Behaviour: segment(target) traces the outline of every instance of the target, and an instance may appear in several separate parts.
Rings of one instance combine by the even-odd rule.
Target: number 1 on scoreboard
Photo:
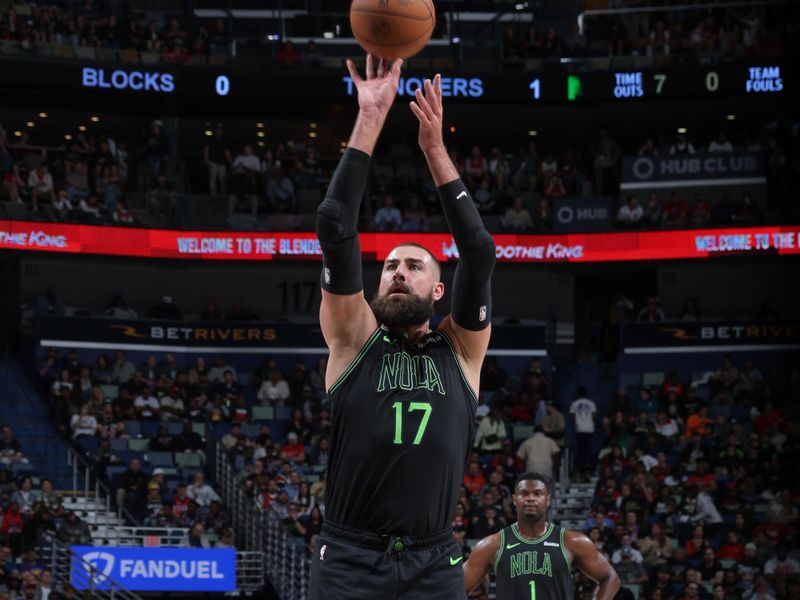
[[[659,95],[661,94],[663,86],[667,79],[667,75],[663,73],[655,73],[653,76],[656,81],[656,94]]]

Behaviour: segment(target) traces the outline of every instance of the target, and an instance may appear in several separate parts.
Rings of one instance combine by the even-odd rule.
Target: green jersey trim
[[[548,527],[542,535],[538,538],[534,540],[528,540],[519,532],[518,528],[517,523],[513,523],[511,528],[516,537],[522,542],[530,545],[534,544],[538,544],[542,542],[550,536],[554,528],[554,524],[550,523]]]
[[[571,560],[570,560],[568,551],[567,551],[564,540],[566,530],[562,527],[560,531],[559,542],[561,551],[565,561],[570,571],[572,570]]]
[[[493,563],[493,568],[495,572],[497,572],[497,568],[502,555],[505,543],[505,536],[504,529],[501,529],[499,533],[500,533],[500,544]]]
[[[366,354],[374,343],[379,337],[382,331],[380,327],[373,332],[357,355],[348,367],[339,377],[329,389],[327,393],[329,395],[333,394],[336,390],[357,367],[363,359]]]
[[[480,402],[469,382],[467,379],[460,363],[459,357],[455,350],[453,343],[450,339],[448,333],[442,330],[442,334],[452,353],[463,382],[465,386],[468,390],[471,396],[476,403]]]

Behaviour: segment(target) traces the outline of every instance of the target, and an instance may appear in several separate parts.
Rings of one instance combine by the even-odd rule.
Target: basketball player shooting
[[[442,138],[442,96],[439,76],[419,90],[410,107],[419,120],[419,143],[439,190],[443,210],[460,254],[453,281],[452,311],[433,332],[429,327],[435,304],[444,294],[440,265],[429,250],[414,244],[402,244],[392,250],[383,264],[377,295],[368,303],[362,288],[361,256],[356,224],[373,150],[396,95],[402,60],[390,65],[368,55],[365,78],[360,77],[351,61],[347,64],[357,90],[359,109],[352,135],[317,214],[317,233],[323,253],[321,328],[330,352],[325,381],[332,410],[331,446],[325,520],[312,563],[309,599],[464,599],[462,555],[450,528],[473,435],[480,369],[490,338],[491,294],[490,281],[495,262],[495,246],[446,151]]]
[[[547,515],[551,500],[552,481],[549,477],[534,473],[526,473],[518,477],[512,498],[518,517],[518,522],[477,542],[464,567],[466,592],[472,591],[484,578],[491,567],[496,573],[496,597],[500,600],[571,600],[575,597],[571,570],[576,569],[599,584],[595,600],[609,600],[615,596],[620,586],[619,576],[587,536],[579,532],[567,530],[548,521]]]

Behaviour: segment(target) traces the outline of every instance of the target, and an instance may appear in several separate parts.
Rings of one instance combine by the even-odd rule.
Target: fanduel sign
[[[71,585],[79,590],[87,590],[91,583],[95,589],[108,589],[112,581],[132,591],[176,592],[191,591],[230,592],[236,590],[236,558],[234,549],[156,548],[128,548],[73,546],[72,550],[84,561],[73,561],[71,572]]]

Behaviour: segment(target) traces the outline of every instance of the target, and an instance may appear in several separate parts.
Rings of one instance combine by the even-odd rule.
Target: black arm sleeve
[[[342,157],[335,171],[323,202],[318,207],[316,221],[316,230],[323,256],[323,268],[321,283],[324,290],[335,294],[348,295],[357,293],[363,289],[361,252],[358,238],[357,225],[359,209],[365,190],[371,156],[359,150],[348,148]]]
[[[491,276],[496,262],[495,245],[494,240],[485,227],[471,197],[460,178],[438,188],[445,216],[459,253],[459,259],[454,276],[452,298],[452,317],[459,326],[472,331],[479,331],[489,326],[491,315]]]

